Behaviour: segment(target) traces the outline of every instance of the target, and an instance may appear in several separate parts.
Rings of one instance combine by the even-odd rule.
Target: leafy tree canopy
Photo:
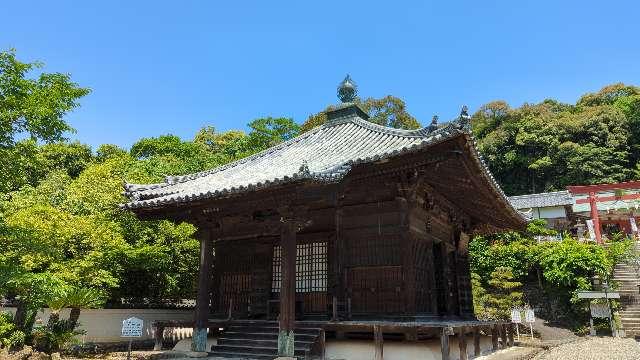
[[[418,120],[408,113],[404,101],[394,96],[389,95],[379,99],[373,98],[368,98],[364,100],[357,98],[355,102],[363,108],[370,116],[369,121],[380,125],[404,129],[415,129],[420,127]],[[304,123],[301,127],[301,131],[305,132],[310,130],[325,123],[327,119],[326,112],[336,108],[333,106],[329,106],[324,110],[316,114],[311,115]]]
[[[495,101],[484,105],[472,115],[473,130],[479,141],[480,150],[487,159],[490,168],[506,192],[511,195],[560,190],[568,185],[626,181],[636,177],[633,169],[639,159],[640,121],[640,88],[617,83],[606,87],[597,93],[584,95],[575,105],[561,103],[549,99],[537,104],[525,104],[517,108],[512,108],[503,101]]]
[[[89,89],[80,87],[77,83],[72,82],[68,74],[56,73],[41,73],[35,78],[29,78],[33,71],[42,67],[42,63],[23,63],[17,59],[13,50],[0,52],[0,148],[11,146],[15,143],[16,136],[20,134],[26,134],[31,138],[50,142],[62,140],[64,133],[73,129],[64,121],[64,116],[79,105],[78,100],[89,93]]]

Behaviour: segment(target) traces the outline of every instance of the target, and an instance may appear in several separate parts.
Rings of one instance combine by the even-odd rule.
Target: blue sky
[[[0,49],[15,48],[22,61],[40,60],[46,63],[46,71],[69,72],[75,81],[94,91],[81,101],[82,107],[67,117],[78,133],[71,137],[95,146],[106,142],[128,147],[139,138],[171,133],[190,139],[201,126],[212,125],[220,130],[241,129],[254,117],[285,116],[302,123],[308,116],[337,101],[334,89],[347,72],[353,76],[362,97],[379,97],[389,94],[405,99],[409,111],[425,125],[434,113],[447,120],[457,115],[463,103],[473,110],[490,100],[504,99],[514,106],[550,97],[573,103],[582,93],[596,91],[604,85],[620,81],[640,86],[640,44],[637,27],[640,4],[633,1],[473,1],[387,2],[307,1],[286,2],[266,1],[171,1],[102,1],[6,1],[0,8]]]

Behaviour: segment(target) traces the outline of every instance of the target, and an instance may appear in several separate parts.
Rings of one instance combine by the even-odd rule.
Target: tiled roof
[[[338,182],[348,173],[354,165],[373,162],[402,154],[416,151],[459,136],[466,136],[471,139],[469,117],[461,117],[438,128],[430,127],[413,130],[394,129],[378,125],[365,120],[355,111],[333,119],[327,123],[288,141],[251,156],[211,170],[184,176],[167,177],[164,183],[143,185],[133,184],[125,184],[125,194],[131,201],[121,207],[132,209],[154,208],[172,204],[186,203],[197,200],[219,198],[242,192],[266,188],[274,185],[303,180],[310,180],[318,182]],[[509,204],[506,197],[487,168],[473,144],[470,148],[473,156],[484,170],[483,174],[506,205]],[[522,218],[522,214],[509,206],[514,214]]]
[[[571,194],[567,191],[558,191],[556,192],[540,193],[534,194],[515,196],[509,197],[509,200],[516,209],[525,209],[532,208],[549,207],[571,205],[574,203]]]

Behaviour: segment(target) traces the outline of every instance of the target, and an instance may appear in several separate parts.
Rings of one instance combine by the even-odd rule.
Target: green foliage
[[[59,320],[52,324],[47,326],[39,326],[34,329],[32,333],[32,341],[35,350],[49,354],[59,351],[67,346],[76,342],[75,336],[83,334],[84,332],[73,330],[69,330],[68,321],[66,320]]]
[[[75,336],[84,334],[85,332],[78,329],[77,318],[64,319],[60,319],[56,313],[52,313],[49,318],[49,322],[45,325],[40,324],[35,326],[31,334],[31,340],[35,350],[50,354],[62,350],[69,345],[77,342]],[[75,296],[81,296],[81,302],[88,307],[94,307],[101,304],[99,299],[100,293],[94,289],[79,289],[70,291],[63,299],[70,300]],[[74,313],[72,309],[72,317]],[[80,316],[78,311],[77,316]]]
[[[265,149],[273,146],[279,143],[290,139],[298,135],[300,131],[300,126],[295,123],[292,118],[276,118],[268,117],[254,120],[247,125],[251,128],[251,130],[248,136],[248,151],[254,151],[260,149]]]
[[[498,305],[485,300],[495,292],[495,272],[502,268],[510,268],[514,281],[527,285],[524,289],[524,300],[541,310],[541,314],[549,320],[559,320],[571,323],[584,317],[581,308],[575,306],[578,300],[576,296],[578,291],[590,289],[592,277],[608,278],[612,272],[614,265],[630,255],[631,242],[622,240],[611,243],[605,247],[590,243],[583,243],[567,237],[560,241],[537,242],[534,237],[541,234],[553,235],[551,231],[543,227],[540,221],[529,223],[528,229],[522,233],[510,232],[488,236],[476,236],[469,245],[471,270],[474,275],[472,283],[474,291],[480,298],[481,304],[475,303],[477,315],[487,317],[494,316],[495,312],[488,310]],[[508,284],[512,280],[504,280]]]
[[[363,100],[356,98],[355,102],[363,108],[370,116],[369,121],[380,125],[404,129],[415,129],[420,127],[418,120],[408,113],[404,101],[394,96],[389,95],[379,99],[369,98]],[[323,124],[327,121],[326,113],[336,107],[330,106],[324,110],[316,114],[311,115],[301,127],[301,131],[305,132]]]
[[[576,105],[563,104],[553,100],[546,100],[538,104],[525,104],[518,108],[511,108],[504,101],[495,101],[482,106],[472,117],[473,130],[479,141],[480,150],[487,159],[490,168],[508,194],[523,194],[564,189],[568,185],[626,181],[632,179],[635,175],[632,169],[640,157],[640,131],[638,125],[640,118],[639,88],[622,84],[616,84],[603,88],[600,92],[583,96]]]
[[[13,317],[11,313],[7,312],[0,312],[0,348],[16,348],[21,347],[25,340],[25,334],[21,331],[18,330],[13,322]]]
[[[14,50],[0,52],[0,147],[5,148],[13,145],[17,135],[25,134],[34,139],[39,139],[49,142],[62,140],[64,133],[73,130],[64,120],[64,116],[70,111],[79,106],[78,99],[88,94],[90,89],[79,87],[77,83],[72,82],[69,75],[58,73],[41,73],[35,78],[29,78],[33,71],[42,67],[42,63],[24,63],[17,60]]]
[[[522,283],[513,280],[514,276],[512,269],[508,267],[499,267],[491,273],[491,277],[488,282],[489,287],[485,294],[480,301],[484,304],[482,318],[497,320],[508,320],[512,309],[523,306],[523,296],[522,292],[517,290],[522,286]]]

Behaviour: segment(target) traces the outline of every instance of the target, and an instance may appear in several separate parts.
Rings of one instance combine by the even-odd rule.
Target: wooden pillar
[[[506,330],[506,326],[505,324],[501,324],[499,327],[501,336],[502,343],[502,347],[506,349],[508,345],[506,344],[508,343]]]
[[[426,241],[427,261],[427,269],[426,267],[428,283],[427,286],[429,292],[430,312],[434,315],[438,315],[438,296],[436,288],[436,272],[435,268],[433,248],[434,248],[434,240],[433,235],[429,234]]]
[[[590,213],[593,224],[596,241],[599,245],[603,243],[601,235],[601,228],[598,210],[597,207],[597,200],[595,192],[589,192],[588,197],[590,205]]]
[[[449,329],[445,327],[444,326],[441,330],[441,348],[442,360],[450,360],[449,338]]]
[[[322,329],[320,331],[319,339],[321,355],[321,360],[325,360],[326,358],[326,336],[325,331],[326,330]]]
[[[411,203],[415,203],[415,199],[398,196],[395,199],[398,209],[400,218],[399,223],[401,244],[400,244],[402,260],[402,287],[397,295],[403,297],[402,306],[402,311],[406,314],[416,314],[416,288],[415,257],[414,239],[410,232],[409,215],[411,208]]]
[[[498,350],[498,336],[499,338],[498,324],[491,326],[491,332],[492,350],[494,351]]]
[[[374,325],[373,328],[374,335],[375,349],[374,360],[383,360],[383,335],[381,329],[379,325]]]
[[[332,312],[331,316],[333,321],[337,321],[340,316],[338,313],[338,302],[344,302],[345,298],[343,278],[343,250],[342,227],[343,211],[341,207],[341,191],[337,191],[335,202],[335,214],[334,218],[335,224],[335,236],[333,240],[332,247],[333,252],[331,257],[328,260],[331,265],[331,272],[330,276],[331,280],[330,288],[333,299]]]
[[[473,329],[473,333],[474,351],[474,357],[476,357],[480,356],[481,352],[480,341],[480,328],[474,325]]]
[[[459,330],[458,335],[459,355],[459,359],[462,360],[468,360],[467,351],[466,332],[466,328],[462,326]]]
[[[278,355],[285,357],[294,357],[294,338],[295,314],[296,252],[296,225],[294,221],[290,219],[283,219],[281,234],[282,262],[282,282],[280,294],[279,336],[278,337]]]
[[[199,270],[198,289],[195,313],[195,325],[193,331],[191,349],[195,352],[206,352],[208,324],[208,319],[210,312],[210,288],[209,290],[211,274],[212,242],[210,229],[200,229],[197,234],[200,244],[200,261]]]
[[[474,318],[472,292],[470,275],[469,252],[468,248],[470,240],[470,238],[466,233],[461,231],[458,236],[456,263],[457,272],[456,273],[457,278],[459,310],[461,316],[469,318]]]

